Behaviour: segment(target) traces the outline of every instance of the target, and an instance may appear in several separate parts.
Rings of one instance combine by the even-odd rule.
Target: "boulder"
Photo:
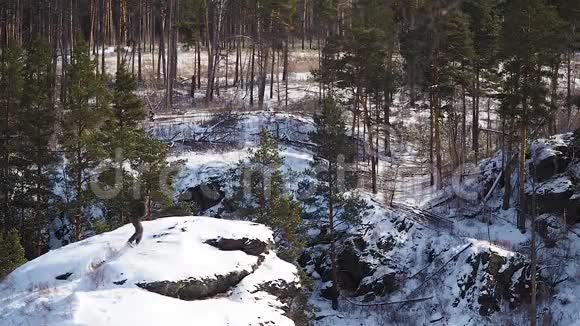
[[[320,293],[322,297],[328,300],[333,301],[338,299],[340,295],[338,291],[336,291],[336,288],[332,286],[332,282],[328,282],[321,290]]]
[[[350,292],[355,292],[359,295],[363,295],[369,292],[359,292],[359,287],[363,279],[368,276],[372,275],[373,271],[370,265],[366,262],[362,260],[359,252],[356,247],[357,241],[350,241],[352,242],[347,242],[343,250],[337,255],[337,262],[339,273],[338,277],[341,289]]]
[[[135,283],[141,288],[159,294],[187,301],[200,300],[212,297],[216,295],[226,293],[229,289],[234,287],[245,277],[251,273],[245,270],[231,272],[223,275],[217,275],[213,278],[199,279],[191,278],[179,281],[162,281],[146,283]]]
[[[580,223],[580,192],[575,192],[569,199],[566,212],[566,222],[569,224],[575,224]]]
[[[540,140],[532,145],[533,173],[534,177],[539,181],[543,181],[561,173],[565,172],[571,161],[571,155],[572,150],[570,146],[572,139],[572,134],[564,134],[562,135],[557,135],[547,139]]]
[[[573,183],[568,176],[563,175],[551,179],[539,184],[535,191],[535,202],[538,213],[542,214],[545,213],[563,213],[565,209],[569,206],[569,201],[573,194]],[[533,198],[533,190],[529,185],[526,191],[526,201],[529,209],[533,208],[530,206],[534,203]]]
[[[471,266],[471,270],[460,276],[458,280],[459,295],[452,306],[457,307],[462,300],[466,300],[470,308],[477,301],[479,312],[481,316],[489,316],[501,310],[501,306],[505,301],[512,310],[519,307],[524,303],[529,302],[531,296],[530,265],[524,256],[518,254],[508,258],[492,251],[485,251],[474,253],[466,259],[466,263]],[[547,284],[541,274],[538,274],[538,283],[543,285],[537,288],[539,295],[548,291]]]
[[[536,218],[535,225],[535,229],[538,233],[544,240],[545,245],[550,248],[555,246],[563,231],[566,227],[563,222],[562,218],[558,216],[550,214],[543,214]]]
[[[204,211],[217,205],[225,198],[225,193],[222,189],[221,184],[217,181],[211,181],[213,182],[204,183],[188,189],[183,193],[179,197],[180,201],[190,202],[194,202],[200,210],[200,211]]]
[[[272,244],[263,241],[258,239],[249,239],[247,238],[237,239],[219,238],[217,239],[210,239],[203,242],[224,251],[234,251],[238,250],[250,255],[254,256],[258,256],[268,251],[272,248]]]

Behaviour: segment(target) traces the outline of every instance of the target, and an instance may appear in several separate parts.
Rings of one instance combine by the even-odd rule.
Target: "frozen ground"
[[[297,283],[296,267],[279,259],[272,253],[265,253],[261,259],[240,251],[222,251],[204,242],[211,239],[254,239],[268,243],[273,242],[271,231],[265,227],[251,223],[221,220],[204,217],[173,217],[144,222],[145,235],[142,243],[134,248],[123,245],[133,232],[131,225],[52,251],[22,266],[14,272],[0,286],[0,326],[15,325],[177,325],[240,326],[272,324],[277,325],[294,325],[282,312],[283,303],[273,295],[262,289],[265,285],[278,282]],[[243,273],[248,275],[230,289],[221,294],[201,300],[187,301],[145,290],[136,284],[160,282],[184,282],[194,280],[206,281],[230,273]]]

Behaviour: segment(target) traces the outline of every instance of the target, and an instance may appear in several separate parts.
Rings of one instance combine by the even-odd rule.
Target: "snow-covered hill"
[[[373,194],[363,188],[358,192],[370,207],[360,226],[339,229],[344,236],[336,243],[341,293],[339,311],[330,308],[330,267],[326,234],[319,222],[305,214],[303,223],[308,247],[298,262],[313,283],[307,292],[315,326],[372,325],[527,325],[531,272],[529,258],[530,232],[523,234],[515,227],[517,193],[513,192],[511,209],[502,211],[501,152],[483,161],[462,179],[459,187],[452,182],[442,191],[429,187],[428,176],[419,168],[422,158],[412,145],[405,152],[400,144],[394,143],[398,150],[393,157],[380,157],[380,171],[383,176],[399,166],[404,167],[396,184],[397,193],[392,207],[387,203],[385,193]],[[24,324],[113,325],[127,323],[180,325],[184,321],[198,325],[291,325],[298,293],[296,269],[265,250],[273,240],[267,228],[246,223],[204,218],[169,218],[146,223],[147,239],[137,248],[123,248],[123,244],[133,231],[130,226],[54,251],[17,270],[0,290],[1,325]],[[257,146],[260,128],[266,128],[278,138],[286,189],[296,196],[313,158],[308,134],[315,126],[308,115],[265,112],[257,112],[206,118],[194,116],[149,125],[153,135],[173,145],[170,160],[185,162],[176,180],[176,195],[193,192],[202,185],[216,185],[219,195],[202,214],[210,216],[228,216],[227,207],[220,200],[232,196],[238,162],[248,158],[248,150]],[[540,238],[538,321],[547,325],[573,325],[580,305],[577,299],[580,241],[576,219],[568,219],[568,228],[560,222],[561,208],[576,212],[580,162],[573,153],[572,134],[536,141],[531,147],[528,163],[528,185],[536,179],[536,186],[565,185],[537,193],[541,214],[537,227]],[[305,212],[317,209],[317,201],[303,201]],[[517,175],[512,174],[512,191],[517,190]],[[206,241],[220,237],[239,241]],[[240,250],[223,252],[214,246]]]
[[[143,325],[202,325],[206,326],[295,325],[291,319],[293,306],[292,302],[300,287],[296,267],[280,259],[270,250],[273,239],[271,231],[260,224],[223,220],[206,217],[170,217],[144,222],[145,235],[143,242],[134,248],[124,244],[134,231],[130,223],[114,231],[96,236],[52,251],[20,267],[0,284],[0,325]]]

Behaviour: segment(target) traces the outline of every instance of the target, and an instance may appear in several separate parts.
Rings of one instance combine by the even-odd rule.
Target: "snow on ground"
[[[270,324],[277,325],[293,325],[292,321],[283,315],[282,304],[276,297],[266,292],[260,287],[269,282],[295,283],[297,279],[295,266],[281,260],[271,253],[264,255],[263,262],[259,263],[259,258],[240,251],[222,251],[203,242],[207,240],[223,238],[232,239],[255,239],[268,243],[273,242],[271,230],[263,226],[246,222],[222,220],[205,217],[173,217],[144,222],[145,235],[142,243],[134,248],[124,245],[133,232],[132,225],[126,225],[114,231],[89,238],[50,252],[20,267],[0,284],[0,325],[98,325],[205,325],[212,326],[237,325],[241,326]],[[222,295],[195,301],[185,301],[144,290],[135,284],[166,281],[201,280],[244,270],[248,275],[238,284]]]

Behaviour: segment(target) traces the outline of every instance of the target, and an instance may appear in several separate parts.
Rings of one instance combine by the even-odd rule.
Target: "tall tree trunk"
[[[466,94],[465,85],[462,85],[462,110],[461,131],[462,129],[461,138],[461,162],[462,164],[466,162],[467,148],[466,141],[467,137],[466,122],[467,116],[466,118],[467,111],[466,98]]]
[[[527,124],[524,117],[524,121],[520,125],[520,137],[519,170],[519,209],[517,221],[517,225],[521,232],[525,234],[526,228],[525,223],[527,207],[526,208],[525,185],[525,180],[526,178],[525,169],[527,137]],[[524,110],[526,110],[526,105],[524,105]]]
[[[249,86],[250,88],[250,106],[254,106],[254,89],[255,69],[255,42],[252,46],[251,65],[251,73]]]
[[[479,103],[480,73],[480,69],[478,64],[476,64],[474,86],[472,118],[472,149],[474,152],[474,160],[477,165],[479,157]]]
[[[337,260],[336,247],[334,215],[334,197],[333,190],[334,186],[333,177],[333,167],[331,163],[329,166],[329,187],[328,210],[329,226],[330,244],[331,266],[332,283],[333,291],[332,308],[336,310],[339,308],[338,303],[338,299],[340,292],[339,286],[338,271]]]
[[[512,172],[512,165],[511,158],[513,154],[513,141],[510,135],[507,140],[507,148],[506,153],[504,156],[504,191],[503,198],[502,209],[507,210],[510,206],[511,197],[512,191],[512,184],[511,180]],[[512,124],[509,124],[508,127],[510,133],[511,133],[511,127],[509,127]],[[504,139],[506,131],[504,127]]]

